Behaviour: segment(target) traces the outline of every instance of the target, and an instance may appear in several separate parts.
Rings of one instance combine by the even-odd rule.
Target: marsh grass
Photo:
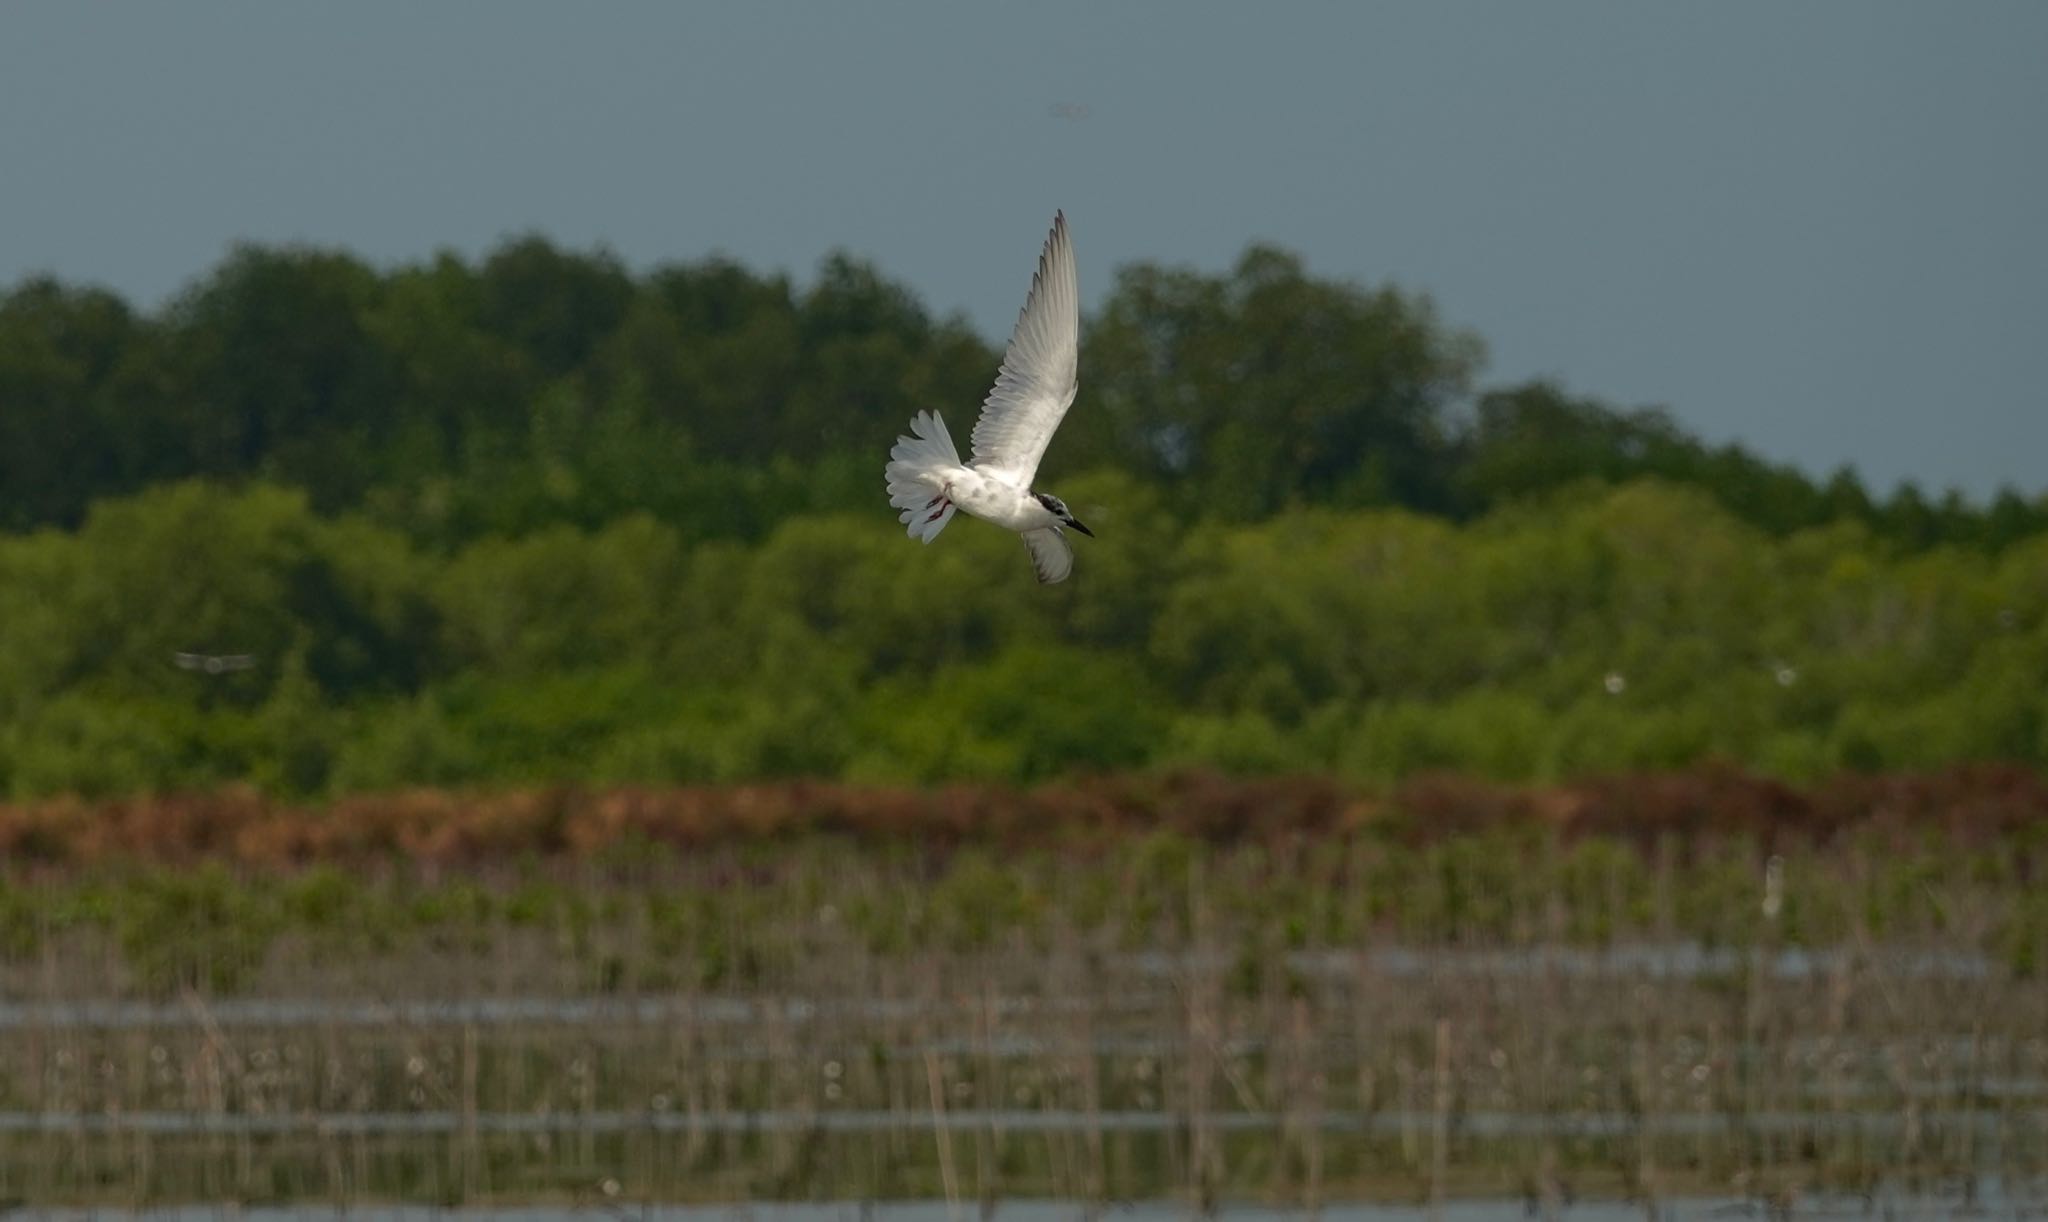
[[[130,856],[18,864],[0,888],[0,1197],[141,1204],[178,1200],[433,1201],[929,1197],[967,1209],[1022,1195],[1093,1201],[1175,1195],[1201,1207],[1247,1197],[1307,1208],[1358,1195],[1425,1203],[1476,1192],[1522,1194],[1540,1212],[1592,1193],[1654,1201],[1697,1190],[1775,1200],[1809,1189],[1954,1193],[1993,1177],[2009,1192],[2037,1191],[2048,1168],[2048,990],[2037,971],[2048,942],[2041,839],[2027,830],[1952,838],[1872,823],[1810,842],[1742,834],[1582,835],[1509,819],[1420,836],[1404,821],[1221,839],[1176,833],[921,845],[829,831],[688,846],[650,837],[621,850],[284,866],[158,863]]]

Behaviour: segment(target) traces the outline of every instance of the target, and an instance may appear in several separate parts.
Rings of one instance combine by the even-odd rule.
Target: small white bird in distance
[[[190,670],[202,670],[211,675],[254,668],[256,658],[247,654],[221,655],[207,655],[183,652],[174,653],[175,664],[180,668]]]
[[[1032,491],[1031,482],[1050,439],[1076,396],[1079,322],[1077,277],[1072,247],[1063,214],[1058,212],[993,388],[986,397],[972,435],[973,459],[964,465],[941,417],[927,410],[912,418],[912,436],[899,436],[885,470],[891,506],[899,508],[910,537],[930,543],[959,509],[1022,535],[1041,583],[1061,582],[1071,573],[1073,558],[1063,527],[1094,536],[1056,495]]]

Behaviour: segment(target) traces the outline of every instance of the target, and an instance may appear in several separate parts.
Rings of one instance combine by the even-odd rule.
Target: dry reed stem
[[[962,1222],[961,1196],[951,1148],[950,1128],[946,1121],[946,1104],[941,1071],[936,1051],[928,1047],[924,1056],[934,1134],[936,1139],[942,1184],[948,1208],[948,1215],[952,1222]]]

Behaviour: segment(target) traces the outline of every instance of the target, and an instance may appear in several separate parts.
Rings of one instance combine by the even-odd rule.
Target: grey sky
[[[38,271],[108,285],[149,306],[209,269],[234,239],[330,243],[388,264],[450,247],[475,255],[510,233],[535,230],[572,245],[606,244],[637,267],[720,252],[806,278],[833,246],[871,258],[941,313],[963,310],[992,339],[1006,333],[1053,208],[1069,211],[1091,307],[1120,263],[1147,258],[1220,272],[1253,239],[1297,249],[1315,273],[1417,288],[1489,342],[1488,385],[1544,374],[1621,405],[1664,404],[1695,431],[1823,471],[1849,461],[1882,487],[1907,476],[1933,487],[2048,489],[2048,5],[2036,3],[1075,4],[1004,8],[957,4],[80,4],[61,0],[0,8],[0,282]]]

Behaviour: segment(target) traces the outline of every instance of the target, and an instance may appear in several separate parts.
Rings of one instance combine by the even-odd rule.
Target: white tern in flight
[[[942,419],[935,412],[921,411],[911,420],[912,436],[899,436],[885,470],[891,506],[899,508],[910,537],[930,543],[958,509],[1021,534],[1042,584],[1063,581],[1071,572],[1073,556],[1062,527],[1093,536],[1058,497],[1029,487],[1049,441],[1076,395],[1079,317],[1075,262],[1063,212],[1057,213],[995,383],[986,398],[972,435],[973,459],[964,465]]]

